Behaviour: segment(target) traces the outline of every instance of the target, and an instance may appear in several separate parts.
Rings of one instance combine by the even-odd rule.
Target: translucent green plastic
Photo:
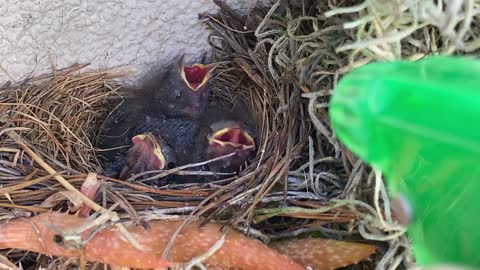
[[[413,221],[408,228],[417,262],[421,265],[441,263],[461,264],[480,268],[480,61],[472,59],[449,57],[432,57],[414,62],[403,61],[368,64],[349,73],[340,82],[334,92],[329,109],[332,127],[336,135],[352,152],[384,174],[390,194],[400,193],[409,201],[413,211]]]

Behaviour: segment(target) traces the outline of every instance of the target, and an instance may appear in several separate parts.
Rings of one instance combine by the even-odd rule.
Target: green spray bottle
[[[363,160],[383,173],[390,195],[403,197],[411,209],[411,221],[407,229],[412,241],[413,250],[418,264],[424,266],[444,263],[480,268],[480,60],[461,57],[436,56],[412,62],[402,61],[371,63],[354,70],[341,79],[332,96],[329,109],[332,128],[340,141]]]

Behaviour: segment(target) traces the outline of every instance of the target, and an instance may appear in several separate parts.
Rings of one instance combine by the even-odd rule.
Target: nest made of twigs
[[[280,1],[268,8],[257,7],[242,15],[217,0],[221,10],[217,15],[205,14],[199,16],[211,30],[212,61],[219,63],[212,81],[213,92],[212,99],[225,103],[245,102],[254,117],[258,130],[257,157],[240,175],[204,183],[155,187],[89,174],[100,171],[93,142],[101,121],[121,100],[121,85],[114,80],[119,75],[111,70],[93,72],[85,71],[79,66],[22,82],[10,82],[0,88],[0,189],[0,219],[9,219],[55,209],[77,211],[82,201],[75,194],[86,178],[97,178],[102,184],[95,200],[102,209],[118,204],[117,212],[123,217],[137,221],[172,217],[180,214],[226,222],[264,241],[313,234],[331,238],[373,242],[381,248],[371,260],[351,268],[395,269],[413,264],[408,241],[404,235],[405,229],[392,222],[388,198],[381,177],[343,148],[332,134],[328,116],[328,99],[340,76],[354,68],[374,60],[417,59],[432,53],[473,53],[480,47],[474,29],[478,28],[478,2],[466,0],[463,5],[458,1],[421,1],[416,4],[404,5],[397,1]],[[76,261],[57,259],[17,251],[7,253],[10,260],[31,263],[28,269],[36,269],[40,265],[62,270],[74,265]],[[162,174],[183,173],[177,169]]]

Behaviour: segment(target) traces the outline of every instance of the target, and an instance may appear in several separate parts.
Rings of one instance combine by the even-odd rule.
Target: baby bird
[[[208,164],[209,170],[217,172],[233,173],[234,172],[238,173],[255,155],[256,146],[255,141],[255,134],[251,117],[243,107],[237,105],[231,109],[218,106],[213,106],[209,108],[205,114],[200,132],[199,132],[204,139],[203,145],[204,149],[204,158],[208,160],[234,153],[233,155]]]
[[[174,151],[160,136],[150,132],[146,132],[148,133],[138,134],[131,139],[133,144],[126,153],[126,160],[123,168],[119,175],[119,178],[124,179],[128,178],[133,175],[148,171],[161,170],[175,167],[176,159]]]
[[[137,127],[137,132],[142,132],[149,131],[157,134],[161,134],[163,139],[168,142],[175,152],[177,161],[176,165],[180,166],[201,161],[201,151],[194,147],[195,143],[195,138],[198,128],[198,122],[190,119],[179,117],[164,117],[164,118],[147,115],[143,124]]]
[[[143,161],[149,156],[145,153],[150,153],[149,160],[153,161],[155,156],[154,153],[159,153],[151,150],[161,149],[167,157],[166,160],[171,162],[164,163],[162,169],[174,167],[201,161],[201,152],[192,150],[192,142],[198,126],[196,122],[183,118],[171,118],[160,115],[153,116],[146,113],[143,118],[139,118],[137,122],[126,122],[104,132],[100,147],[109,151],[100,152],[99,156],[104,159],[103,166],[105,170],[105,174],[111,177],[116,177],[125,178],[125,174],[119,175],[120,170],[126,165],[133,168],[134,171],[141,172],[140,167],[133,165],[129,158],[131,154],[132,158],[136,156],[143,157],[138,160]],[[154,162],[146,162],[149,167],[157,167]],[[147,136],[144,134],[151,134]]]
[[[208,139],[208,144],[205,151],[205,156],[207,160],[223,156],[233,153],[235,155],[208,164],[210,170],[220,172],[239,172],[240,169],[245,167],[255,150],[255,142],[250,134],[236,122],[232,121],[219,121],[211,125],[213,132]]]
[[[213,64],[205,65],[199,63],[195,63],[191,66],[184,65],[184,57],[182,56],[167,72],[161,84],[156,83],[147,87],[152,89],[154,94],[154,102],[161,113],[170,116],[180,116],[195,119],[199,119],[207,107],[210,88],[210,82],[209,82],[214,65]]]

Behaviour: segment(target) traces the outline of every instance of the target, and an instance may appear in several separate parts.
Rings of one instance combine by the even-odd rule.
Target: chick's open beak
[[[210,77],[211,72],[213,69],[213,65],[205,65],[197,63],[190,66],[183,66],[181,69],[181,76],[184,81],[191,90],[195,92],[199,90],[201,87],[207,83]]]
[[[133,147],[131,149],[132,152],[128,155],[134,158],[138,158],[143,157],[145,158],[145,162],[155,169],[160,170],[165,167],[165,158],[162,152],[162,149],[158,142],[158,141],[154,134],[150,133],[145,133],[137,135],[132,138]]]
[[[238,126],[234,126],[232,127],[224,128],[219,130],[213,134],[209,140],[209,144],[214,147],[216,146],[225,147],[229,147],[240,150],[244,150],[255,151],[255,143],[252,137],[248,133]]]

